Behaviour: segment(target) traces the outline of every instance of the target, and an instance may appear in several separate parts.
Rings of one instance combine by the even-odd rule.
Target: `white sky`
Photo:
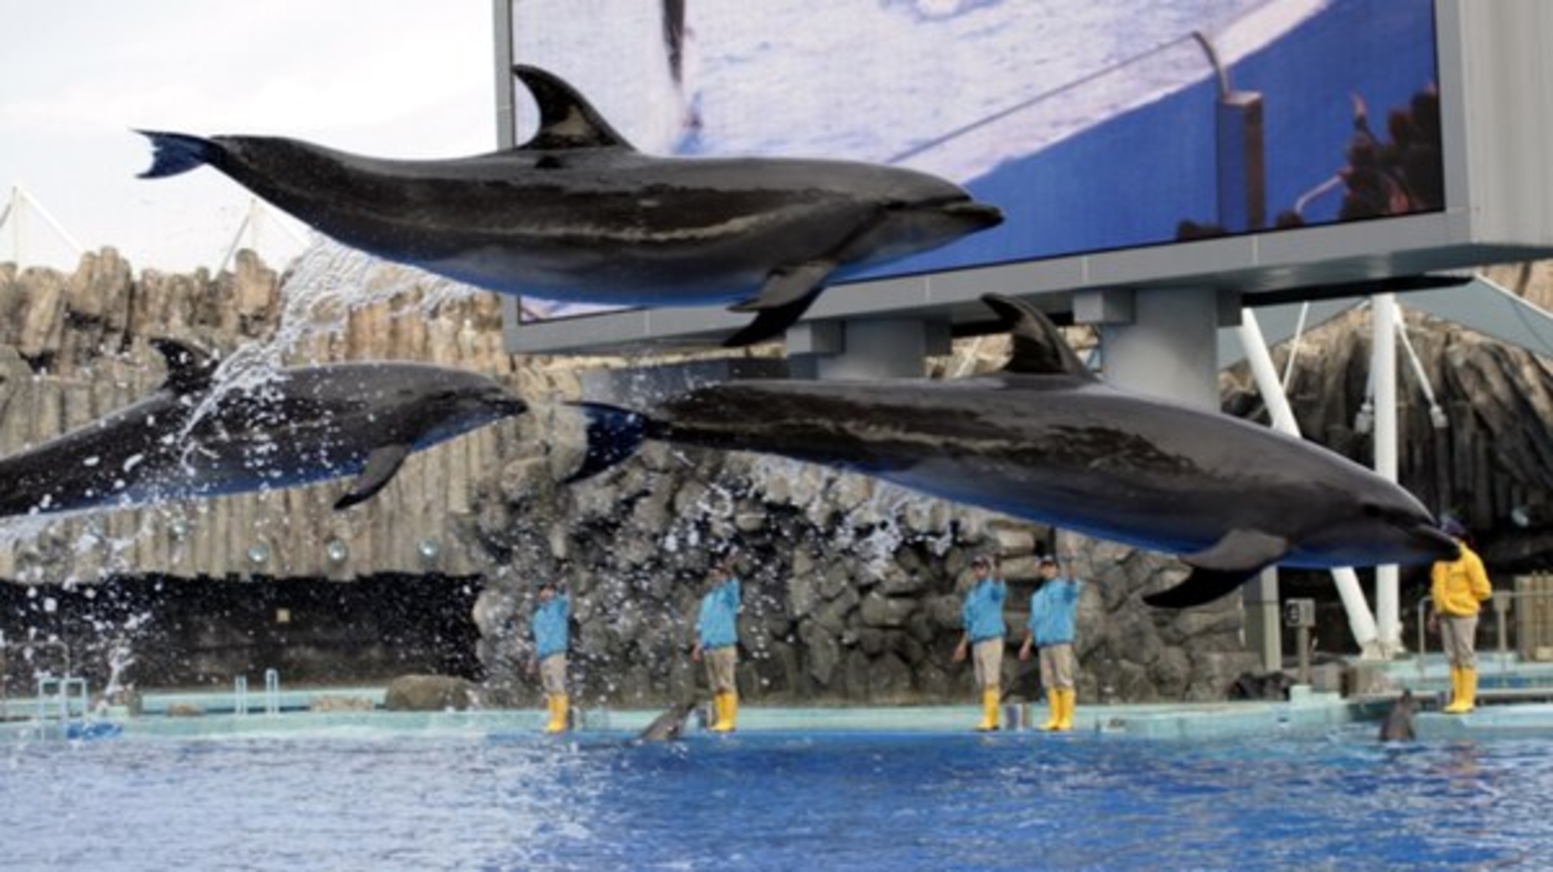
[[[135,178],[150,165],[150,144],[135,128],[203,134],[289,135],[348,151],[388,157],[455,157],[496,148],[493,9],[489,0],[111,0],[0,0],[0,211],[18,184],[89,251],[112,244],[138,269],[183,270],[219,264],[248,214],[250,193],[209,167],[158,181]],[[23,223],[23,263],[73,268],[78,258],[38,216]],[[272,226],[260,234],[261,253],[276,267],[300,247]],[[13,261],[14,221],[0,227],[0,261]]]

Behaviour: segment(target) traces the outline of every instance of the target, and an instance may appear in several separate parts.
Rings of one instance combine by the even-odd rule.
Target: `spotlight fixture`
[[[271,549],[268,543],[261,540],[251,545],[247,550],[247,556],[249,561],[256,566],[262,566],[270,560],[271,556]]]
[[[420,541],[417,546],[418,552],[423,560],[427,562],[433,562],[440,556],[441,546],[439,541],[435,538],[428,537]]]
[[[326,556],[330,564],[337,565],[343,564],[349,559],[350,551],[348,544],[342,539],[338,537],[330,537],[325,546]]]
[[[1366,400],[1361,407],[1356,416],[1354,426],[1356,433],[1361,434],[1368,434],[1373,430],[1374,418],[1374,407],[1372,401]]]

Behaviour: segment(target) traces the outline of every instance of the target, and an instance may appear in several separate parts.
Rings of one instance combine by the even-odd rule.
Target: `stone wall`
[[[522,371],[502,347],[499,303],[488,294],[466,295],[423,310],[417,276],[395,273],[405,293],[326,315],[334,320],[323,330],[294,329],[284,344],[276,340],[286,314],[296,321],[325,316],[291,307],[281,289],[281,278],[246,251],[239,254],[233,273],[167,275],[148,270],[138,277],[114,250],[86,254],[74,275],[0,264],[0,452],[10,453],[73,429],[133,402],[157,388],[166,370],[146,339],[158,336],[180,337],[223,355],[272,350],[278,361],[297,364],[370,359],[422,360],[472,369],[521,386],[542,378],[542,370]],[[182,503],[67,520],[9,520],[0,529],[0,577],[28,583],[90,583],[124,573],[223,578],[255,575],[348,578],[387,572],[476,574],[484,570],[483,555],[456,539],[460,519],[472,513],[479,488],[495,482],[513,440],[500,438],[505,422],[418,454],[370,504],[342,513],[330,508],[345,484],[337,482],[297,489]],[[330,560],[324,545],[334,538],[347,544],[345,560]],[[269,559],[257,563],[248,553],[259,542],[268,547]],[[426,558],[421,545],[436,542],[436,557]]]
[[[502,350],[498,297],[422,289],[425,278],[379,265],[334,279],[352,303],[312,313],[317,329],[279,337],[290,363],[377,358],[420,359],[455,365],[507,379],[535,405],[534,412],[415,457],[385,494],[348,514],[328,510],[340,484],[60,522],[36,530],[9,522],[0,547],[0,577],[35,584],[88,584],[128,573],[222,580],[256,573],[246,551],[260,533],[276,546],[263,572],[280,577],[354,577],[393,572],[483,575],[485,588],[473,611],[483,636],[478,651],[497,697],[526,702],[538,691],[526,670],[528,619],[538,578],[560,577],[577,602],[576,670],[584,704],[655,704],[684,693],[699,677],[687,657],[696,605],[712,549],[736,542],[746,585],[740,687],[754,700],[818,702],[963,702],[971,698],[969,667],[949,660],[959,633],[959,598],[970,556],[985,549],[1005,554],[1013,640],[1022,635],[1036,552],[1053,546],[1050,530],[934,500],[864,478],[769,458],[651,447],[613,472],[574,487],[558,485],[577,463],[581,431],[574,412],[548,401],[577,396],[579,369],[622,362],[515,358]],[[145,344],[149,336],[174,334],[226,352],[275,342],[320,275],[303,264],[280,291],[280,278],[247,256],[230,276],[134,274],[123,260],[106,251],[86,257],[74,276],[0,265],[0,450],[9,452],[128,403],[160,382],[162,368]],[[1434,501],[1460,506],[1491,540],[1536,556],[1553,475],[1553,444],[1541,425],[1553,411],[1553,382],[1542,359],[1493,346],[1450,326],[1414,322],[1414,341],[1452,415],[1452,429],[1435,436],[1414,390],[1406,387],[1404,481]],[[1253,661],[1241,642],[1242,613],[1235,599],[1179,615],[1147,610],[1138,595],[1177,581],[1185,569],[1169,559],[1057,533],[1055,544],[1089,583],[1081,603],[1079,650],[1083,699],[1216,699]],[[1364,460],[1368,448],[1351,431],[1368,357],[1362,315],[1310,335],[1292,395],[1308,434]],[[957,343],[957,356],[932,362],[934,374],[961,376],[997,365],[1003,342],[985,339]],[[1243,374],[1225,379],[1232,409],[1251,417],[1261,412]],[[1031,666],[1010,659],[1005,684],[1017,694],[1029,694]],[[332,535],[348,541],[351,557],[343,567],[327,563],[321,546]],[[426,565],[415,545],[433,536],[444,544],[436,566]],[[1517,505],[1531,509],[1529,527],[1507,532],[1504,520]]]

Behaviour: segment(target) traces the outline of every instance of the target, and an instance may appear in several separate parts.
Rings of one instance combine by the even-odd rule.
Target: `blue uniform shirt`
[[[965,628],[973,643],[1003,637],[1006,633],[1006,626],[1003,619],[1003,609],[1007,588],[1003,580],[990,577],[977,583],[967,595],[962,608],[962,617]]]
[[[532,629],[537,651],[537,657],[541,660],[555,654],[565,653],[568,649],[570,608],[568,595],[558,594],[547,603],[542,604],[535,610],[532,620]]]
[[[740,598],[740,581],[735,577],[731,577],[715,587],[703,597],[697,626],[698,639],[705,650],[737,645],[737,633],[736,622]]]
[[[1076,629],[1076,607],[1083,583],[1076,579],[1055,577],[1044,582],[1031,597],[1030,620],[1035,642],[1039,646],[1074,643]]]

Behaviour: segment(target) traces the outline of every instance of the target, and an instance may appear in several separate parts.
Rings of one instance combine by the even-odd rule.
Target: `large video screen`
[[[1006,213],[1004,225],[852,280],[925,273],[1438,210],[1444,207],[1433,0],[730,0],[512,0],[513,57],[570,80],[641,151],[669,155],[758,155],[841,158],[907,166],[952,179]],[[601,309],[523,298],[523,320],[568,317]],[[514,86],[518,142],[531,134],[535,116],[522,86]]]

